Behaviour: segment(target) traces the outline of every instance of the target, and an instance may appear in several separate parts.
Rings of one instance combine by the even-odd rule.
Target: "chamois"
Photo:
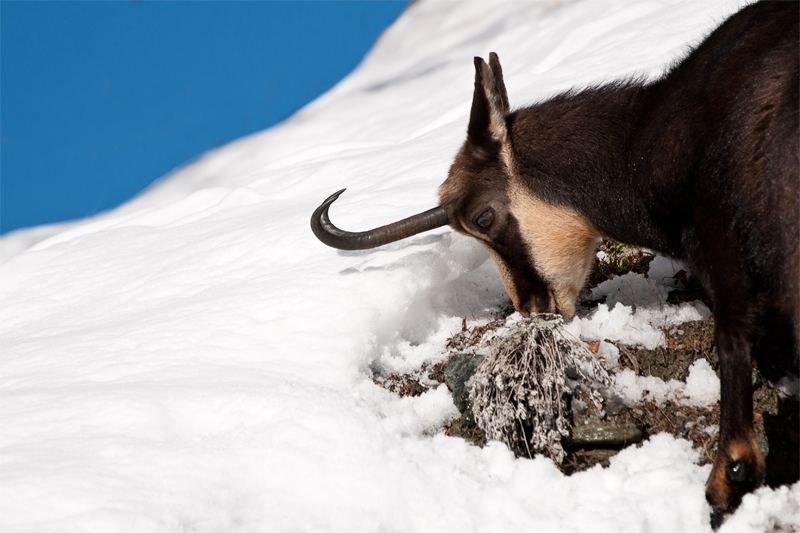
[[[460,233],[476,238],[491,254],[516,309],[522,314],[559,311],[568,319],[574,312],[576,296],[585,282],[599,237],[604,236],[684,260],[698,277],[712,302],[721,377],[721,413],[719,447],[705,491],[715,526],[764,480],[765,462],[757,444],[753,423],[752,358],[769,362],[781,358],[797,365],[800,330],[800,145],[798,130],[800,99],[799,3],[764,1],[747,6],[720,25],[680,63],[654,82],[625,81],[561,94],[545,102],[511,112],[498,56],[492,52],[488,63],[475,57],[475,86],[466,139],[439,191],[440,206],[413,217],[363,233],[341,231],[329,221],[328,208],[342,191],[328,198],[315,212],[310,223],[320,241],[340,249],[368,249],[447,224]]]

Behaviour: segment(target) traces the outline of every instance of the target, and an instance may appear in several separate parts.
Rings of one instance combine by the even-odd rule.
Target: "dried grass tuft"
[[[602,400],[598,388],[609,385],[610,379],[601,360],[597,359],[582,341],[572,339],[563,329],[563,319],[558,315],[538,315],[518,321],[492,340],[489,354],[477,370],[471,381],[470,397],[476,422],[489,439],[505,442],[516,455],[531,457],[535,454],[544,454],[560,464],[566,455],[561,440],[569,434],[570,417],[567,406],[567,399],[571,389],[570,385],[577,386],[579,381],[596,384],[587,388],[597,411],[602,409]]]

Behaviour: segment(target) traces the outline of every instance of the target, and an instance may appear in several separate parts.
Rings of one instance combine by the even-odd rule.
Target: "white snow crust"
[[[550,0],[525,2],[416,2],[386,31],[359,67],[337,86],[284,123],[202,155],[118,209],[83,221],[13,233],[0,239],[0,394],[0,529],[4,532],[135,532],[390,531],[709,532],[709,510],[702,491],[710,466],[698,466],[690,443],[661,434],[612,458],[611,465],[564,477],[548,459],[517,459],[499,442],[480,449],[436,431],[457,414],[444,386],[414,398],[399,398],[371,381],[376,372],[409,371],[445,358],[444,341],[467,320],[483,318],[508,299],[488,254],[477,243],[443,228],[372,251],[340,252],[321,245],[309,231],[309,215],[324,198],[345,185],[349,189],[330,210],[337,225],[357,232],[435,206],[437,188],[464,138],[473,88],[472,56],[499,53],[513,107],[536,102],[563,90],[631,76],[656,77],[742,4],[735,0]],[[669,307],[660,294],[675,266],[658,260],[664,276],[624,277],[603,286],[608,304],[570,326],[583,338],[656,346],[655,328],[703,314],[699,306]],[[721,532],[764,531],[776,523],[800,528],[800,485],[750,494]],[[706,368],[697,367],[684,387],[695,401],[709,402]],[[607,342],[601,353],[611,361],[615,355]]]
[[[669,400],[682,404],[706,408],[710,407],[720,399],[720,381],[713,370],[705,359],[700,359],[690,364],[689,373],[685,383],[674,379],[664,382],[661,378],[650,376],[639,376],[630,369],[625,369],[615,375],[613,379],[615,388],[627,405],[631,405],[641,400],[655,400],[659,405]]]
[[[704,320],[710,316],[711,312],[706,305],[699,301],[677,305],[667,303],[668,294],[677,284],[673,276],[686,268],[679,262],[658,256],[651,262],[647,277],[631,272],[606,281],[591,290],[588,296],[592,299],[606,299],[589,315],[575,317],[565,329],[575,336],[587,341],[610,341],[652,349],[665,345],[664,335],[660,329],[675,326],[688,321]]]

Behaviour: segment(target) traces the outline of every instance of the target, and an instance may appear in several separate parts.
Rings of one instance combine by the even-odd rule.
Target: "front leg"
[[[715,315],[716,319],[715,338],[720,362],[721,396],[720,439],[712,471],[706,485],[706,497],[712,508],[712,526],[716,529],[726,514],[736,509],[745,493],[752,491],[763,483],[765,472],[765,462],[757,443],[753,421],[752,360],[751,356],[753,333],[752,321],[741,308],[736,309],[737,319],[732,319],[733,314],[717,307],[725,305],[721,302],[715,302]]]

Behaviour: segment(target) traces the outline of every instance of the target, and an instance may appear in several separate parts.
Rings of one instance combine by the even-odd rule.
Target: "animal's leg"
[[[764,459],[757,444],[753,422],[752,360],[751,356],[753,327],[744,310],[738,309],[739,318],[731,319],[732,315],[716,307],[719,302],[715,302],[716,329],[715,338],[720,361],[721,391],[720,439],[714,465],[706,486],[706,497],[712,508],[712,524],[715,528],[719,526],[725,514],[734,510],[739,504],[743,495],[757,488],[764,481],[765,467]]]

